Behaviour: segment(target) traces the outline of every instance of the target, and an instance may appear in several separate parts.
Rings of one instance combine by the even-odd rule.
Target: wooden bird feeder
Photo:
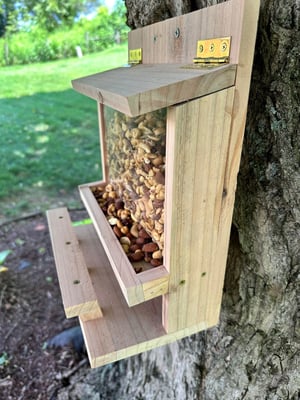
[[[63,208],[47,211],[53,248],[66,316],[70,317],[79,316],[91,365],[96,367],[160,346],[216,325],[219,317],[237,177],[243,138],[260,0],[230,0],[223,3],[129,32],[129,65],[116,69],[77,79],[72,82],[75,90],[96,100],[98,104],[103,177],[103,181],[84,184],[78,188],[94,224],[73,228],[67,210]]]

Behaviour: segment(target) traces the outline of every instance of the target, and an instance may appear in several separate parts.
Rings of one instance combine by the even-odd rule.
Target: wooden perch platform
[[[98,318],[102,316],[101,310],[97,299],[94,290],[89,274],[85,259],[79,246],[78,240],[73,230],[68,212],[66,208],[60,208],[52,210],[48,210],[47,215],[52,244],[62,296],[66,317],[71,318],[80,315],[82,320]]]

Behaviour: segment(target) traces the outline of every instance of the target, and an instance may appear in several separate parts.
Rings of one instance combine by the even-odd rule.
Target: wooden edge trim
[[[125,255],[121,246],[108,224],[104,215],[100,209],[98,204],[91,191],[89,185],[81,185],[79,188],[80,194],[84,204],[93,222],[99,238],[104,248],[122,292],[129,306],[135,305],[145,301],[143,293],[143,289],[129,261]]]
[[[107,364],[127,358],[131,356],[136,355],[149,350],[169,344],[188,336],[208,329],[216,325],[217,321],[215,321],[212,323],[207,321],[201,322],[197,325],[174,332],[170,334],[162,335],[144,342],[134,344],[128,347],[111,352],[101,355],[94,354],[92,348],[89,348],[89,343],[90,342],[86,341],[87,337],[86,326],[80,317],[80,323],[83,334],[85,338],[86,344],[88,351],[89,359],[91,368],[97,368]]]
[[[143,288],[145,300],[149,300],[154,298],[168,293],[169,289],[169,274],[164,266],[161,266],[139,273],[138,276]]]

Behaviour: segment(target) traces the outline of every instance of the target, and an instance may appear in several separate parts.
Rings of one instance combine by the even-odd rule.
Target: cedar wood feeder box
[[[47,211],[53,249],[65,310],[67,317],[79,317],[91,365],[97,367],[168,343],[216,325],[219,319],[236,184],[243,138],[260,0],[231,0],[222,3],[129,32],[129,66],[115,69],[72,81],[75,90],[96,100],[98,104],[103,180],[81,185],[78,189],[94,224],[72,228],[67,210],[63,208]]]

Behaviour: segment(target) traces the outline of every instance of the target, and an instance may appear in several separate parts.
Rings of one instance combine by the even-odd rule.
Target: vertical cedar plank
[[[238,64],[235,89],[230,139],[224,178],[224,193],[227,193],[223,200],[222,211],[219,224],[218,241],[219,245],[216,249],[214,263],[217,265],[227,258],[227,251],[229,243],[230,233],[230,227],[232,219],[237,177],[239,167],[246,120],[248,100],[251,78],[252,66],[255,48],[256,30],[259,14],[260,0],[245,0],[243,3],[243,14],[241,20],[242,22]],[[221,305],[222,291],[221,284],[216,291],[215,298],[216,304]],[[215,312],[217,317],[219,311],[216,307]]]
[[[98,110],[98,114],[99,134],[100,148],[100,152],[102,171],[102,181],[107,182],[108,180],[108,174],[109,168],[108,164],[107,151],[105,133],[105,127],[104,108],[104,104],[97,102]]]
[[[217,322],[214,309],[220,305],[215,304],[215,288],[222,288],[226,259],[220,261],[218,265],[214,264],[214,254],[218,245],[219,219],[221,214],[224,173],[228,149],[234,88],[230,88],[172,108],[168,114],[167,149],[166,210],[166,232],[165,265],[170,273],[169,294],[164,297],[163,319],[165,329],[170,333],[203,322],[210,326]],[[230,230],[230,223],[226,228]]]
[[[174,136],[174,132],[178,132],[180,120],[186,118],[186,124],[188,117],[188,111],[172,108],[170,112],[169,131],[170,148],[178,146],[178,150],[172,157],[170,171],[167,170],[167,220],[166,241],[167,267],[170,271],[170,294],[164,297],[163,316],[165,329],[169,332],[179,329],[183,325],[188,326],[196,321],[205,320],[208,326],[217,323],[219,316],[232,217],[237,177],[239,166],[244,132],[251,75],[260,2],[259,0],[248,0],[242,1],[232,0],[232,5],[237,7],[239,14],[239,20],[232,20],[231,24],[236,24],[235,28],[238,47],[234,49],[238,57],[238,66],[235,88],[227,90],[234,102],[231,106],[229,101],[225,106],[227,112],[231,113],[232,117],[231,122],[227,118],[226,126],[230,122],[229,136],[223,129],[225,153],[220,153],[219,166],[222,170],[222,187],[214,187],[211,181],[211,172],[207,171],[209,179],[206,183],[202,168],[207,169],[212,167],[213,153],[208,159],[206,154],[202,154],[205,161],[197,167],[202,195],[197,189],[191,171],[186,173],[191,175],[186,177],[193,194],[187,197],[185,191],[188,187],[183,180],[178,191],[184,193],[185,199],[174,201],[174,189],[176,194],[176,186],[172,187],[170,178],[178,185],[178,178],[177,173],[184,174],[180,169],[187,168],[188,162],[184,158],[184,150],[189,143],[180,142]],[[176,218],[184,224],[184,215],[189,215],[185,205],[185,201],[193,207],[198,203],[199,208],[190,222],[193,227],[180,228],[169,225],[169,220]],[[207,140],[202,143],[211,152],[215,146],[208,136],[214,130],[206,132]],[[204,123],[199,121],[200,109],[194,124],[199,124],[199,133],[204,135],[207,127]],[[209,197],[213,200],[213,190],[216,190],[214,203],[215,209],[211,208],[212,204],[205,207],[205,203]],[[190,144],[190,159],[194,158],[196,150]],[[193,243],[199,236],[199,248],[193,251]],[[196,274],[193,268],[193,263],[198,266]],[[181,122],[182,130],[185,122]],[[189,132],[189,126],[184,127]],[[212,98],[216,95],[211,95],[207,97]],[[205,119],[210,120],[209,114]]]

